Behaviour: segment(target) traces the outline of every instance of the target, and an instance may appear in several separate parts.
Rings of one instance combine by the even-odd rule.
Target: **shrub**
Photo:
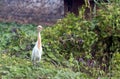
[[[85,10],[83,7],[80,11],[78,16],[77,16],[73,14],[68,14],[65,18],[60,20],[54,27],[49,27],[44,30],[42,34],[43,34],[44,44],[46,45],[43,47],[47,48],[45,51],[46,52],[48,56],[52,57],[56,60],[55,61],[59,59],[59,63],[60,61],[63,65],[64,60],[68,60],[75,64],[75,60],[79,61],[82,57],[82,61],[83,59],[85,63],[90,65],[91,63],[98,68],[103,70],[106,71],[108,70],[113,54],[117,52],[120,52],[120,39],[119,41],[120,35],[119,33],[120,29],[120,16],[119,3],[108,3],[104,4],[100,4],[100,9],[97,10],[97,14],[93,16],[90,20],[86,20],[84,14]],[[78,66],[72,64],[72,65],[70,66],[75,67],[74,69],[75,71],[77,67],[79,70]],[[48,49],[47,47],[45,46],[48,46]],[[90,68],[86,69],[89,70],[89,69]],[[92,71],[91,69],[90,73]],[[71,60],[72,58],[72,62]],[[95,72],[97,72],[96,70]],[[99,71],[98,73],[100,73]],[[54,56],[56,57],[53,57]],[[80,66],[80,63],[79,64]],[[83,66],[84,68],[84,65]]]

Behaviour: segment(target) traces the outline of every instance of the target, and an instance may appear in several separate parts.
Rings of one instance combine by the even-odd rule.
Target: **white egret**
[[[38,32],[38,38],[36,43],[32,51],[32,54],[31,59],[33,63],[33,65],[34,65],[39,62],[40,62],[42,54],[42,49],[41,36],[40,32],[42,31],[42,26],[40,25],[39,24],[37,28]]]

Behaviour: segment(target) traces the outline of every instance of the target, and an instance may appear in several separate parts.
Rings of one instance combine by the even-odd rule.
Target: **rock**
[[[26,22],[31,23],[31,22],[34,23],[38,22],[38,23],[42,21],[47,21],[51,22],[54,21],[58,21],[56,20],[62,18],[64,11],[64,5],[63,0],[1,0],[0,3],[1,4],[3,5],[0,5],[0,19],[2,18],[3,20],[10,21],[10,20],[13,21],[21,22],[21,20],[24,24],[23,20],[26,20]],[[11,16],[11,18],[8,17]],[[43,16],[44,14],[44,18]],[[4,17],[5,16],[7,17]],[[30,18],[32,19],[29,19]],[[37,20],[34,20],[35,19]]]

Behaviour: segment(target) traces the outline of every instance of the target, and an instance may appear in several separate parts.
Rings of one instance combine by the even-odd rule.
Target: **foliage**
[[[9,56],[5,54],[0,54],[0,78],[3,79],[16,79],[16,78],[20,79],[24,78],[22,79],[39,79],[37,78],[46,79],[62,79],[60,78],[65,79],[95,79],[83,73],[79,72],[74,72],[70,69],[68,68],[64,68],[60,66],[59,67],[55,67],[55,65],[53,65],[50,63],[43,60],[40,63],[39,67],[34,67],[30,61],[26,59],[22,59],[14,56],[12,57]],[[111,75],[115,75],[111,78],[113,79],[117,79],[119,78],[119,74],[120,72],[118,71],[119,69],[119,66],[115,65],[118,64],[118,61],[114,61],[114,66],[118,66],[117,67],[113,67],[112,71],[113,70],[115,70],[111,73],[114,73]],[[99,77],[102,79],[108,79],[108,77]],[[119,56],[115,56],[118,60],[119,60]],[[115,54],[118,55],[119,55],[119,53]],[[118,70],[114,69],[117,68]]]
[[[75,72],[68,68],[64,68],[61,66],[56,65],[54,61],[55,59],[57,62],[57,64],[60,60],[61,59],[57,59],[53,54],[51,54],[53,52],[49,52],[49,49],[51,49],[44,44],[45,43],[43,40],[43,45],[44,51],[50,54],[50,55],[51,56],[46,56],[48,55],[43,53],[43,55],[42,60],[39,67],[34,67],[30,61],[30,57],[31,51],[37,39],[36,31],[35,27],[37,26],[33,25],[23,25],[15,23],[0,23],[1,39],[0,38],[1,43],[0,48],[0,78],[5,79],[13,79],[20,78],[35,79],[39,78],[52,79],[60,79],[58,78],[67,79],[76,79],[88,77],[87,75],[80,72]],[[53,58],[54,60],[50,59]],[[52,62],[49,62],[50,61]]]
[[[0,46],[2,50],[1,51],[1,52],[6,53],[12,56],[14,55],[16,56],[20,56],[24,58],[29,58],[30,56],[30,52],[32,49],[32,45],[33,47],[36,38],[35,36],[35,32],[33,30],[36,28],[33,28],[33,25],[23,25],[21,26],[20,24],[10,23],[2,23],[1,22],[0,27],[1,34],[0,34],[2,38],[0,40],[2,43]],[[30,28],[25,28],[28,27]]]
[[[12,78],[20,78],[22,77],[31,79],[35,78],[66,79],[84,79],[91,78],[90,75],[94,78],[105,76],[103,79],[107,79],[109,77],[116,76],[112,78],[115,79],[117,78],[115,77],[119,77],[120,63],[119,65],[120,42],[120,13],[119,4],[117,3],[111,2],[113,3],[102,4],[96,3],[99,7],[100,9],[96,10],[97,14],[93,14],[95,15],[90,18],[90,20],[87,20],[84,14],[85,10],[85,6],[79,11],[79,15],[77,16],[73,14],[69,14],[64,18],[58,21],[59,22],[52,27],[47,27],[41,32],[42,38],[43,51],[44,51],[40,65],[37,69],[33,67],[29,59],[30,59],[31,51],[35,43],[37,38],[35,26],[35,25],[28,24],[30,25],[23,25],[15,23],[0,23],[0,37],[1,35],[0,42],[1,42],[0,47],[0,59],[0,77],[3,78]],[[105,74],[106,70],[110,70]],[[85,72],[86,74],[81,73],[81,72]]]
[[[1,54],[3,55],[0,55],[0,78],[5,79],[14,79],[19,78],[17,79],[21,78],[19,79],[23,78],[28,79],[39,79],[37,78],[44,79],[62,79],[60,78],[65,79],[77,79],[82,78],[86,78],[88,77],[84,74],[79,72],[76,72],[76,73],[67,68],[66,69],[60,68],[62,67],[57,67],[57,68],[53,65],[52,65],[49,63],[47,63],[44,61],[41,62],[39,67],[34,67],[29,60],[17,58],[15,57],[10,57],[5,54]]]
[[[97,35],[98,36],[98,40],[95,44],[94,42],[92,53],[94,57],[98,60],[101,65],[106,65],[101,67],[105,68],[104,69],[104,71],[107,66],[108,68],[112,57],[114,53],[119,52],[120,52],[120,42],[119,37],[120,39],[120,32],[119,34],[120,28],[120,15],[119,2],[118,4],[114,3],[110,4],[109,3],[107,4],[102,4],[102,5],[98,11],[96,12],[98,12],[96,16],[95,17],[94,19],[93,17],[93,25],[94,29],[93,29]]]
[[[91,72],[89,74],[93,73],[91,74],[94,76],[96,76],[100,74],[102,75],[104,72],[104,71],[107,72],[111,69],[109,69],[111,60],[113,58],[113,54],[117,52],[120,52],[120,32],[119,34],[120,28],[120,14],[119,3],[114,3],[114,2],[112,3],[106,3],[98,5],[99,7],[98,11],[97,9],[97,14],[93,14],[95,15],[89,19],[91,20],[87,20],[84,14],[85,10],[83,7],[81,11],[80,9],[79,15],[77,16],[73,14],[68,14],[66,17],[66,18],[60,20],[54,27],[50,27],[46,28],[43,32],[43,37],[45,40],[45,45],[49,46],[49,50],[46,52],[52,52],[53,55],[51,56],[55,55],[56,58],[55,59],[59,58],[62,65],[64,65],[64,62],[62,61],[68,60],[73,63],[66,66],[69,67],[69,66],[73,68],[73,70],[78,71],[82,69],[87,70],[87,72]],[[95,68],[92,69],[91,67],[93,64]],[[64,58],[61,58],[61,54],[62,56]],[[83,61],[81,62],[81,59],[85,61]],[[85,62],[85,65],[82,64]],[[88,66],[84,66],[86,65],[90,65]],[[99,71],[102,69],[103,71]],[[76,65],[77,64],[78,64],[80,65]],[[80,69],[79,66],[81,67]],[[77,63],[76,61],[77,59]]]

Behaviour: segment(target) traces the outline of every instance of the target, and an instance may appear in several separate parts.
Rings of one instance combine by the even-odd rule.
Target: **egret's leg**
[[[39,68],[40,64],[40,62],[39,64],[40,60],[39,58],[38,61],[36,63]]]

